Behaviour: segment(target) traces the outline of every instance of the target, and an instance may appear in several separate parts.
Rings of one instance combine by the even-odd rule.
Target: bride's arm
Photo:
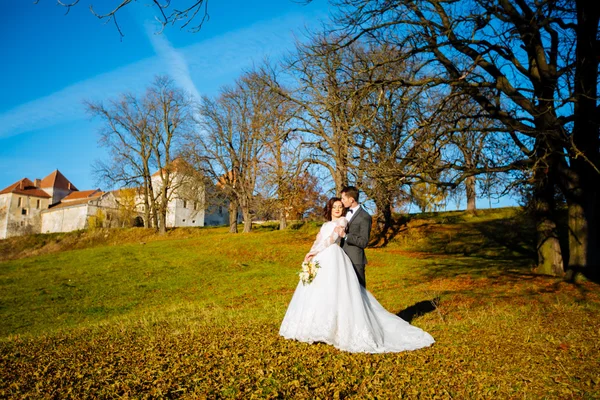
[[[304,261],[308,261],[313,257],[319,252],[318,248],[320,247],[319,243],[321,242],[321,232],[319,232],[311,248],[304,258]]]
[[[310,250],[305,257],[305,261],[309,260],[321,251],[325,249],[335,242],[339,236],[335,229],[329,236],[323,238],[320,231],[313,245]],[[338,226],[346,227],[347,221],[345,218],[341,218],[338,223]]]

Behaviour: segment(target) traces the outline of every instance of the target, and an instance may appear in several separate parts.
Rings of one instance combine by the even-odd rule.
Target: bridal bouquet
[[[300,280],[304,285],[309,284],[313,281],[316,275],[317,270],[320,266],[318,261],[304,261],[302,264],[302,269],[299,273]]]

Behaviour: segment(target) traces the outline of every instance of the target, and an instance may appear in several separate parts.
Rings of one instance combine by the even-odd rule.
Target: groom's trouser
[[[360,285],[366,288],[365,266],[365,264],[353,264],[353,267],[355,271],[359,281]]]

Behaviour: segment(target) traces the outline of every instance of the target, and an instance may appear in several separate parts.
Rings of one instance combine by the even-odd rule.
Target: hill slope
[[[264,227],[249,234],[229,235],[226,228],[175,230],[162,237],[135,230],[94,233],[74,233],[38,246],[39,255],[23,257],[27,249],[21,248],[19,259],[0,261],[0,398],[164,397],[177,398],[392,398],[513,398],[600,398],[600,347],[596,339],[600,328],[600,299],[597,285],[587,282],[575,285],[530,273],[526,222],[517,214],[503,210],[474,216],[448,213],[407,218],[386,238],[388,245],[368,248],[367,286],[384,307],[431,333],[437,341],[433,347],[409,353],[377,355],[343,353],[330,346],[285,341],[276,334],[296,284],[300,262],[319,228],[315,223],[281,232]]]

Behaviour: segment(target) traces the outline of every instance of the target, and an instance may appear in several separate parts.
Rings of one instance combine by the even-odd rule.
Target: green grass
[[[556,398],[600,398],[600,299],[597,285],[589,282],[571,284],[532,273],[531,224],[515,210],[493,210],[474,216],[463,213],[446,213],[405,217],[381,245],[368,249],[367,285],[369,289],[389,311],[414,317],[411,322],[431,333],[437,341],[433,347],[412,352],[378,355],[345,353],[323,344],[312,345],[284,340],[278,336],[279,325],[296,285],[300,262],[319,229],[315,223],[280,232],[267,225],[249,234],[230,235],[225,228],[171,230],[165,238],[139,229],[27,237],[20,248],[15,239],[0,242],[0,249],[11,248],[0,263],[0,398],[180,397],[189,398]]]

